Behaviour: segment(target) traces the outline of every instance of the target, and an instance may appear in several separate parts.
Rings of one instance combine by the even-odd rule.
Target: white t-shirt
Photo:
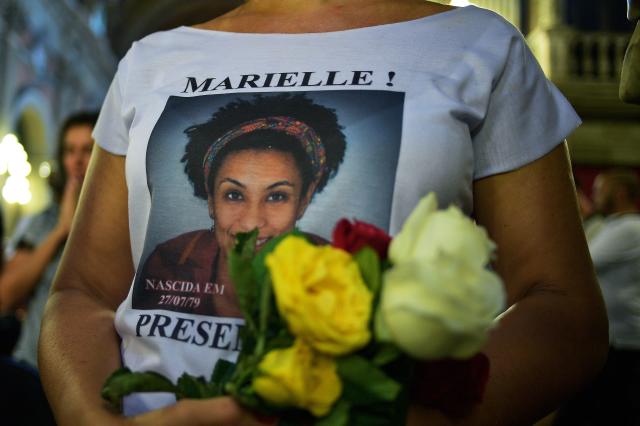
[[[254,102],[256,93],[269,97],[292,91],[334,111],[347,141],[343,161],[322,192],[317,194],[296,226],[330,240],[332,226],[342,217],[357,218],[377,225],[395,234],[421,197],[435,190],[442,206],[456,204],[469,214],[473,211],[472,181],[518,168],[543,156],[564,140],[580,122],[570,105],[546,78],[518,31],[493,12],[470,6],[415,20],[344,31],[309,34],[260,34],[219,32],[184,27],[151,35],[134,44],[120,64],[93,134],[98,144],[109,152],[127,156],[126,162],[132,254],[138,271],[162,247],[171,249],[174,238],[212,225],[206,200],[196,198],[181,161],[188,139],[184,129],[209,121],[214,113],[235,102]],[[173,276],[173,281],[192,282],[179,288],[155,283],[145,289],[181,306],[162,307],[159,301],[144,305],[132,301],[133,288],[146,285],[139,275],[128,297],[117,311],[116,327],[121,336],[123,362],[134,370],[155,370],[175,380],[183,371],[208,376],[218,358],[234,359],[235,334],[242,320],[198,314],[173,296],[201,297],[206,283],[194,289],[194,280]],[[155,395],[151,398],[131,398],[124,406],[131,415],[172,401]],[[228,343],[226,350],[214,343],[216,336]],[[199,346],[205,335],[211,344]]]

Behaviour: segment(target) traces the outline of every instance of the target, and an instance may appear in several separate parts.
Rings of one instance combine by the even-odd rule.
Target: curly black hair
[[[226,157],[233,152],[256,149],[261,150],[271,149],[292,154],[302,178],[302,193],[305,193],[309,186],[314,180],[312,163],[300,142],[293,136],[279,131],[267,129],[257,130],[238,137],[221,149],[214,160],[211,167],[212,172],[206,186],[203,167],[203,159],[212,143],[235,127],[252,120],[275,116],[287,116],[303,122],[314,130],[320,139],[326,151],[326,170],[317,182],[315,193],[319,193],[336,173],[343,160],[346,147],[346,140],[334,110],[315,103],[303,94],[280,94],[276,95],[256,95],[250,100],[235,100],[217,110],[207,122],[191,126],[184,131],[188,138],[185,153],[181,160],[184,164],[184,170],[194,189],[194,195],[205,200],[209,197],[205,186],[213,188],[216,172]]]

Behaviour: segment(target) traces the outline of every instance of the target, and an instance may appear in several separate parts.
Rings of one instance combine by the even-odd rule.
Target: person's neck
[[[259,0],[250,0],[226,14],[205,23],[195,26],[198,28],[232,32],[279,33],[306,33],[336,31],[410,20],[419,18],[448,10],[453,7],[421,0]]]
[[[342,5],[350,3],[370,3],[373,1],[381,1],[379,0],[245,0],[240,7],[249,8],[259,8],[277,11],[278,10],[287,10],[314,7],[321,7],[329,5]]]
[[[277,14],[297,12],[316,12],[325,10],[346,9],[360,9],[364,7],[386,5],[395,3],[400,4],[410,2],[414,3],[417,2],[426,3],[422,0],[398,0],[394,1],[386,0],[248,0],[242,5],[238,9],[242,10],[259,11],[263,13],[272,13]]]

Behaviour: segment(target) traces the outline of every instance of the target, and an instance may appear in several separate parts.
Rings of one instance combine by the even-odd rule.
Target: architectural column
[[[520,8],[521,0],[474,0],[473,3],[478,6],[495,11],[501,15],[518,28],[521,28],[520,15],[521,17]]]
[[[14,0],[3,0],[0,4],[0,139],[7,130],[9,125],[6,121],[7,115],[7,106],[8,102],[7,85],[8,77],[7,77],[10,46],[10,36],[12,29],[12,25],[16,11],[16,5]]]
[[[544,29],[549,29],[564,25],[565,19],[564,12],[565,14],[565,0],[538,0],[529,2],[531,14],[535,22],[532,22],[532,30],[537,28]]]
[[[575,33],[567,26],[565,14],[566,6],[566,0],[537,0],[529,2],[530,22],[531,30],[527,36],[527,40],[547,76],[556,81],[568,78],[571,67],[571,57],[570,52]]]

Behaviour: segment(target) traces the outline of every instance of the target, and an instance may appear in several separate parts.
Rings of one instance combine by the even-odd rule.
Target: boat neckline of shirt
[[[260,37],[310,37],[328,35],[351,33],[356,33],[381,30],[392,28],[398,26],[411,25],[446,18],[461,12],[466,9],[478,9],[476,6],[472,5],[461,7],[455,7],[451,9],[433,14],[412,19],[362,27],[331,31],[293,33],[265,32],[237,32],[198,28],[191,26],[180,26],[176,28],[177,30],[196,33],[227,36]]]

